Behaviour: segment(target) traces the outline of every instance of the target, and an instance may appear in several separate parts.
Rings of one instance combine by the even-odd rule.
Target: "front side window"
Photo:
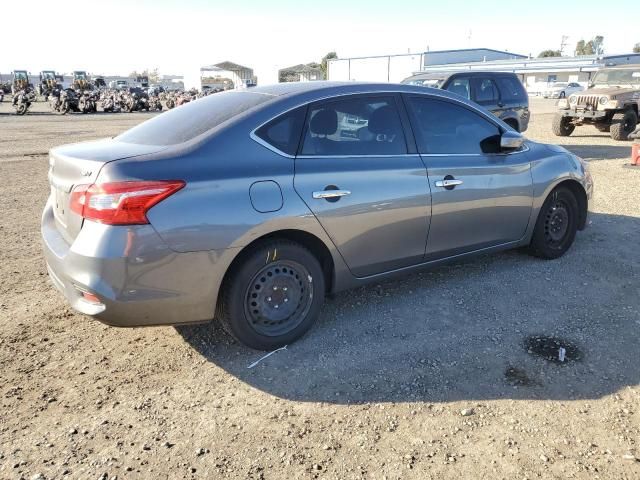
[[[394,97],[388,95],[380,97],[354,97],[317,104],[309,108],[305,125],[302,155],[320,155],[324,156],[341,155],[394,155],[408,153],[402,125]]]
[[[475,101],[480,104],[490,104],[497,103],[499,96],[497,88],[493,80],[488,78],[481,78],[476,80],[475,97]]]
[[[469,154],[498,153],[500,149],[500,131],[498,127],[480,115],[460,105],[449,102],[426,97],[413,96],[408,98],[408,104],[417,141],[419,152],[423,154]]]
[[[470,87],[468,78],[460,78],[452,80],[446,89],[451,92],[459,95],[466,99],[470,100]]]

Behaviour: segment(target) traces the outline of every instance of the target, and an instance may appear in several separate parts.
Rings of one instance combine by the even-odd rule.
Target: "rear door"
[[[296,158],[294,185],[296,190],[322,225],[354,275],[361,277],[420,263],[423,259],[429,225],[431,202],[426,169],[420,157],[415,151],[415,144],[403,126],[408,123],[397,94],[379,95],[352,95],[311,104],[308,109],[301,148]]]
[[[525,149],[507,154],[500,152],[499,146],[501,131],[497,124],[463,104],[451,100],[422,95],[406,95],[406,100],[419,151],[427,167],[432,194],[432,217],[426,252],[426,260],[442,258],[516,241],[524,237],[532,207],[533,190],[530,163]]]
[[[500,102],[504,107],[503,117],[517,118],[520,131],[526,131],[530,115],[528,104],[528,96],[524,87],[517,77],[510,75],[499,75],[495,80],[498,86],[500,94]]]
[[[502,118],[505,108],[505,104],[501,101],[499,91],[496,82],[492,78],[485,76],[479,76],[471,78],[472,97],[472,101],[484,107],[498,117]]]

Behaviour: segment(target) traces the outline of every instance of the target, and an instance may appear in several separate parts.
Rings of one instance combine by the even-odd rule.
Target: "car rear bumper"
[[[206,321],[213,318],[218,291],[226,268],[226,251],[214,251],[177,253],[169,248],[150,225],[122,226],[110,226],[88,221],[70,245],[56,229],[52,206],[48,202],[43,214],[41,228],[44,253],[50,278],[55,287],[62,292],[67,300],[74,309],[110,325],[125,327],[193,323]],[[82,292],[97,296],[98,301],[87,301]]]

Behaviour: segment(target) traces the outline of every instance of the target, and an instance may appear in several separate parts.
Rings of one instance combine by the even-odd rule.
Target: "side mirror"
[[[524,142],[524,137],[519,133],[511,130],[507,130],[501,135],[500,142],[500,147],[502,151],[506,151],[515,150],[521,148]]]

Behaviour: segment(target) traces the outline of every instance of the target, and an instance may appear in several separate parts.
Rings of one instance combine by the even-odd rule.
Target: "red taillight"
[[[180,180],[171,181],[136,181],[116,182],[76,186],[71,193],[70,206],[71,210],[87,219],[102,223],[113,225],[122,225],[145,224],[149,223],[146,214],[149,209],[185,186],[185,182]]]

